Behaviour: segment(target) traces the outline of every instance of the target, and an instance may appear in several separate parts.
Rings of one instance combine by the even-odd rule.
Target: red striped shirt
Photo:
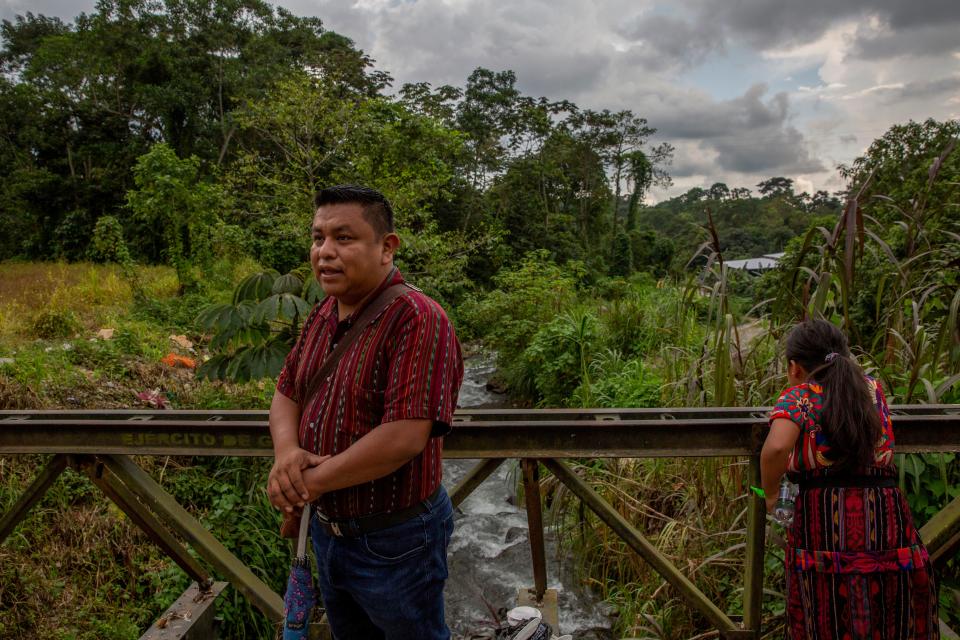
[[[301,405],[299,440],[303,448],[321,455],[337,455],[380,424],[409,419],[433,420],[433,433],[423,452],[396,471],[378,480],[321,495],[316,504],[329,518],[341,520],[402,509],[428,497],[439,485],[442,475],[442,436],[449,431],[464,371],[461,350],[453,328],[441,306],[423,293],[412,289],[396,299],[362,331],[338,363],[335,374],[321,384],[306,407],[302,406],[307,384],[338,340],[363,309],[359,307],[345,320],[339,322],[336,301],[332,296],[317,304],[305,322],[300,337],[287,358],[277,383],[277,391]],[[404,281],[398,270],[376,291]]]

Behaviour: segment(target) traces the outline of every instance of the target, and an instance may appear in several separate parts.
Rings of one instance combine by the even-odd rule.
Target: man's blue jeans
[[[426,512],[397,525],[357,537],[333,537],[311,518],[311,532],[319,573],[319,585],[333,635],[336,640],[448,640],[451,635],[444,618],[443,588],[448,575],[446,552],[453,529],[453,508],[448,496],[442,487]]]

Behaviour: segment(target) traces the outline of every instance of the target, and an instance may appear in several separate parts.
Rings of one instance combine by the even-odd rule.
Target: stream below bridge
[[[516,502],[519,468],[518,460],[507,460],[459,506],[455,518],[455,529],[448,552],[450,574],[445,591],[446,615],[454,640],[469,640],[492,637],[493,619],[487,604],[494,609],[515,606],[518,588],[531,588],[534,583],[526,513]],[[547,587],[558,591],[560,633],[571,634],[578,640],[611,640],[611,607],[582,585],[575,573],[575,561],[560,553],[553,527],[545,526]],[[459,405],[464,408],[497,408],[507,406],[507,397],[486,390],[486,384],[495,370],[494,357],[488,353],[466,357],[464,382],[461,389]],[[444,464],[444,484],[448,491],[480,460],[446,460]]]

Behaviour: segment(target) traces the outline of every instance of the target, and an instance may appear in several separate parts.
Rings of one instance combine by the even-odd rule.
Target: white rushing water
[[[508,460],[464,501],[457,512],[455,531],[448,551],[450,574],[445,593],[447,619],[455,640],[492,637],[493,616],[490,611],[515,606],[518,589],[533,587],[533,575],[526,512],[516,504],[519,469],[517,460]],[[592,593],[582,587],[573,572],[574,562],[560,556],[553,531],[548,527],[546,532],[547,587],[558,591],[560,632],[571,635],[579,640],[611,639],[609,608]],[[486,382],[495,370],[494,358],[489,355],[467,357],[465,378],[460,397],[460,407],[502,407],[506,398],[486,390]],[[444,484],[449,491],[479,460],[446,460],[444,464]]]

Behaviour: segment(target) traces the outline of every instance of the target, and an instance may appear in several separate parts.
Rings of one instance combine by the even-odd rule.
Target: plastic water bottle
[[[773,518],[785,527],[790,525],[793,521],[795,510],[795,497],[792,484],[784,477],[781,482],[777,500],[774,507],[773,514]]]

